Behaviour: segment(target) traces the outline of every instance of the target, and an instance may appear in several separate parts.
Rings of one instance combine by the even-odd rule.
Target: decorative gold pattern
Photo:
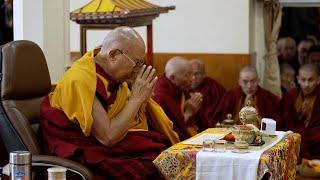
[[[271,179],[290,179],[294,180],[296,175],[296,165],[300,148],[301,138],[299,134],[293,133],[285,137],[281,141],[271,148],[267,150],[261,155],[259,164],[258,166],[257,179],[261,179],[266,172],[270,172],[271,176],[270,180]],[[196,153],[202,149],[202,146],[188,145],[180,143],[177,144],[162,152],[153,162],[158,169],[166,179],[180,179],[178,180],[187,179],[195,179],[196,167]],[[221,129],[209,129],[199,134],[206,133],[216,133],[225,132],[225,130]]]

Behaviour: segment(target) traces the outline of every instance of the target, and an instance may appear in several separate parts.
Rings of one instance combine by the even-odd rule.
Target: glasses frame
[[[135,61],[131,58],[125,53],[121,50],[119,48],[118,51],[128,59],[130,60],[128,61],[130,61],[135,65],[134,68],[137,68],[143,66],[145,63],[144,59],[137,59],[137,61]]]

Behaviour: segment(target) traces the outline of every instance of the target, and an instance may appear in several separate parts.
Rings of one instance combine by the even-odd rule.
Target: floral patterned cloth
[[[300,135],[295,133],[291,133],[281,140],[281,141],[271,148],[267,150],[261,155],[259,164],[257,172],[257,179],[261,179],[267,171],[271,175],[270,179],[294,180],[296,175],[296,164],[297,164],[300,147],[301,139]],[[180,180],[191,179],[195,179],[196,167],[196,156],[197,152],[201,150],[203,146],[195,145],[188,145],[180,143],[174,145],[161,153],[153,162],[158,169],[162,174],[162,175],[168,179],[176,179]],[[213,128],[209,129],[197,135],[205,133],[222,133],[226,131],[222,129]]]

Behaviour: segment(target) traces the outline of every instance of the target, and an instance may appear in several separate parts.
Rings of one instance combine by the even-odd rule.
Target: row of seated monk
[[[278,39],[277,44],[278,59],[280,67],[281,87],[282,93],[286,93],[296,86],[298,82],[296,76],[298,75],[298,71],[301,66],[305,64],[311,63],[320,64],[320,43],[314,38],[308,37],[301,40],[297,43],[292,37],[282,37]]]
[[[135,179],[145,179],[162,178],[152,162],[162,151],[172,145],[192,136],[201,131],[214,126],[216,122],[225,119],[226,113],[231,113],[235,120],[240,109],[246,101],[251,100],[261,116],[271,118],[276,120],[281,130],[290,130],[302,134],[302,157],[310,159],[320,157],[319,116],[320,95],[319,86],[319,69],[311,63],[300,67],[298,79],[299,86],[286,94],[282,100],[259,86],[259,79],[255,68],[250,66],[243,68],[239,74],[239,87],[227,92],[219,83],[205,75],[205,69],[203,63],[198,60],[189,61],[181,57],[174,57],[167,62],[164,75],[159,78],[155,76],[155,69],[150,66],[144,65],[145,45],[142,38],[134,29],[127,27],[119,27],[110,32],[103,41],[101,48],[88,52],[71,66],[62,77],[53,91],[45,97],[41,105],[40,135],[46,154],[72,159],[85,165],[91,169],[97,178],[125,179],[129,177]]]
[[[298,85],[284,95],[281,99],[270,92],[259,86],[259,78],[256,70],[253,66],[248,66],[241,69],[239,73],[239,87],[225,92],[223,87],[217,82],[205,75],[203,63],[197,60],[189,62],[181,57],[175,57],[168,61],[166,66],[165,75],[161,77],[155,87],[153,97],[161,106],[172,121],[176,127],[176,131],[181,139],[188,138],[210,127],[214,127],[217,122],[222,122],[226,117],[230,113],[239,125],[240,123],[238,115],[240,110],[245,106],[249,100],[256,109],[261,117],[271,118],[277,121],[277,130],[289,130],[301,134],[302,138],[301,153],[301,157],[308,159],[320,158],[320,143],[319,138],[320,122],[319,124],[320,86],[319,67],[315,64],[309,63],[301,66],[297,77]],[[185,86],[187,82],[181,83],[175,79],[188,78],[186,68],[176,62],[184,62],[191,66],[192,82],[189,89]],[[195,103],[189,102],[195,108],[191,111],[191,115],[187,116],[188,108],[188,101],[192,101],[197,95],[196,93],[200,93],[200,100]],[[169,72],[171,66],[176,68],[176,73]]]

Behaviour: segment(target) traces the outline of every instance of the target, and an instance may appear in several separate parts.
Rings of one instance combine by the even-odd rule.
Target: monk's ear
[[[320,84],[320,76],[318,76],[317,84]]]
[[[168,79],[172,81],[176,80],[175,79],[175,75],[174,74],[170,74],[172,75],[169,75]]]
[[[117,49],[113,49],[111,50],[110,50],[108,54],[112,59],[117,55],[118,51]]]

